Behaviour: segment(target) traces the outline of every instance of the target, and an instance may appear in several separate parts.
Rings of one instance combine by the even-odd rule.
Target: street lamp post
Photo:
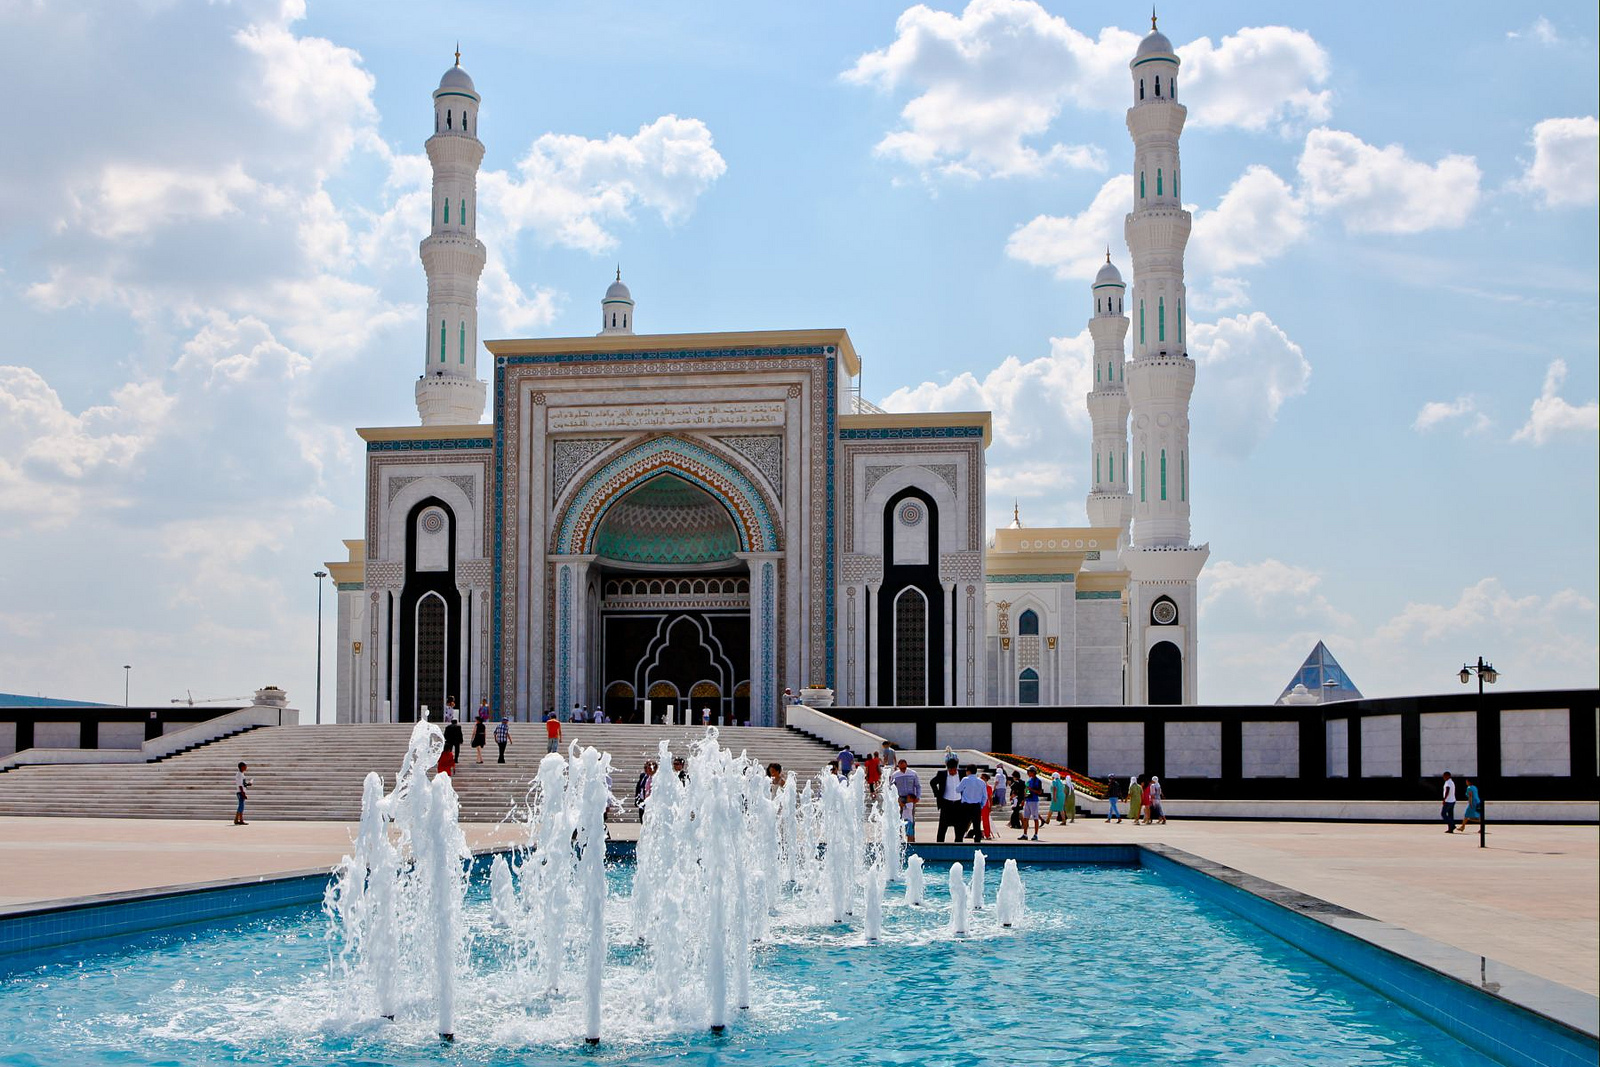
[[[319,569],[313,573],[317,581],[318,596],[317,601],[317,637],[315,703],[315,722],[320,726],[321,714],[322,660],[322,622],[323,618],[322,603],[323,579],[327,577],[327,572]]]
[[[128,708],[129,704],[130,679],[131,675],[131,665],[125,664],[123,667],[125,674],[125,695],[124,706]]]
[[[1483,712],[1484,683],[1494,684],[1498,679],[1498,671],[1480,655],[1475,664],[1464,664],[1458,674],[1459,681],[1464,685],[1470,682],[1474,673],[1477,677],[1479,694],[1477,714],[1481,716]],[[1486,847],[1486,807],[1480,788],[1479,795],[1479,808],[1480,848]]]

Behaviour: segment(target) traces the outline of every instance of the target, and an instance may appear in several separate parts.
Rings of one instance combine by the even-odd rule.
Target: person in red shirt
[[[879,794],[882,772],[882,766],[878,752],[873,750],[863,763],[866,784],[871,797],[877,798]]]
[[[453,776],[453,772],[456,762],[455,756],[451,748],[447,746],[441,753],[436,769],[438,774]]]
[[[562,736],[561,723],[558,717],[552,712],[547,715],[546,725],[548,742],[547,752],[552,753],[558,752]]]

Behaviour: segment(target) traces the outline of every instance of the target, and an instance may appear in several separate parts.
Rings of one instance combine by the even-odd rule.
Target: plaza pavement
[[[1491,827],[1488,849],[1478,849],[1476,835],[1446,835],[1438,824],[1381,824],[1191,821],[1148,827],[1091,818],[1041,833],[1045,843],[1133,843],[1158,841],[1594,995],[1600,994],[1600,826],[1510,825]],[[0,818],[0,906],[9,907],[58,899],[330,867],[348,850],[354,824],[306,822],[256,822],[238,829],[227,821]],[[509,829],[488,825],[468,825],[468,842],[479,848],[512,842]],[[632,839],[638,824],[613,824],[613,837]],[[918,840],[933,842],[935,826],[918,822]],[[996,843],[1016,843],[1016,834],[1007,832]]]

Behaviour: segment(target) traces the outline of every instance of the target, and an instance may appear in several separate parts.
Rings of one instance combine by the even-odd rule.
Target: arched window
[[[1114,379],[1114,361],[1108,361],[1106,375],[1108,383]]]
[[[613,311],[611,318],[611,325],[614,329],[617,325],[617,313]]]
[[[1101,310],[1101,301],[1097,296],[1096,301],[1096,314],[1099,314]]]
[[[1141,345],[1145,343],[1145,322],[1144,303],[1141,299],[1139,306],[1139,342]]]
[[[1123,300],[1120,296],[1118,299],[1118,313],[1121,314],[1123,309]]]
[[[1159,197],[1163,195],[1163,169],[1158,167],[1157,176],[1157,196]]]
[[[468,132],[468,114],[464,109],[463,116],[463,124],[462,126],[463,132]]]
[[[1097,485],[1101,483],[1100,472],[1100,458],[1098,452],[1096,452],[1094,458],[1094,478]]]
[[[1160,468],[1159,472],[1160,484],[1160,499],[1164,501],[1167,499],[1167,459],[1165,449],[1162,449],[1160,455]]]
[[[1023,612],[1018,619],[1018,636],[1039,636],[1039,617],[1035,611],[1030,609]]]
[[[1145,174],[1141,169],[1140,176],[1140,198],[1143,199],[1146,197]]]
[[[1115,459],[1115,452],[1107,456],[1108,472],[1107,480],[1111,482],[1115,481],[1114,467]]]
[[[450,206],[448,198],[446,196],[443,206],[443,223],[447,226],[450,222]]]
[[[1164,296],[1158,299],[1158,342],[1165,342]]]
[[[463,197],[460,202],[460,206],[459,217],[461,226],[465,226],[467,222],[467,216],[465,202]]]
[[[1019,673],[1018,686],[1018,705],[1037,705],[1039,701],[1039,675],[1033,668],[1026,668]]]
[[[1159,98],[1161,95],[1161,88],[1159,75],[1157,75],[1154,80],[1154,95]]]
[[[1180,346],[1184,343],[1184,312],[1181,298],[1177,303],[1177,339]]]
[[[440,126],[438,120],[438,116],[436,111],[435,120],[435,133],[439,132]]]
[[[928,604],[924,595],[914,587],[906,587],[896,596],[894,604],[894,693],[896,706],[922,706],[927,704],[928,658],[928,637],[927,632]]]
[[[1141,77],[1139,81],[1139,99],[1142,100],[1145,98],[1145,88],[1144,81]]]
[[[452,126],[452,115],[451,111],[447,110],[446,119],[446,128],[451,130]]]
[[[1180,499],[1186,502],[1186,450],[1180,452]]]
[[[440,327],[439,358],[441,363],[446,362],[447,327],[446,323],[442,318]]]
[[[1140,499],[1141,503],[1146,502],[1146,454],[1141,451],[1140,495]]]
[[[465,323],[463,319],[459,325],[458,348],[458,357],[461,364],[465,364],[465,350],[466,346]]]
[[[1097,384],[1101,381],[1099,369],[1096,362],[1095,380]]]
[[[1168,91],[1169,99],[1176,99],[1176,76],[1169,77],[1169,84]]]

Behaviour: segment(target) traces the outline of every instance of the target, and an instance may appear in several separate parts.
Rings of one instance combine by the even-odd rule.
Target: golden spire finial
[[[1014,499],[1014,521],[1020,526],[1020,505],[1019,501]]]
[[[1111,264],[1111,254],[1109,250],[1109,246],[1107,246],[1106,251],[1106,260],[1107,264]]]
[[[1153,4],[1152,9],[1151,24],[1152,22],[1152,32],[1155,32],[1157,27],[1157,19],[1155,6]]]
[[[616,275],[615,280],[620,282],[620,263],[618,263],[616,269]]]
[[[457,41],[454,56],[455,54],[455,66],[459,68],[461,54],[459,46],[459,41]]]

